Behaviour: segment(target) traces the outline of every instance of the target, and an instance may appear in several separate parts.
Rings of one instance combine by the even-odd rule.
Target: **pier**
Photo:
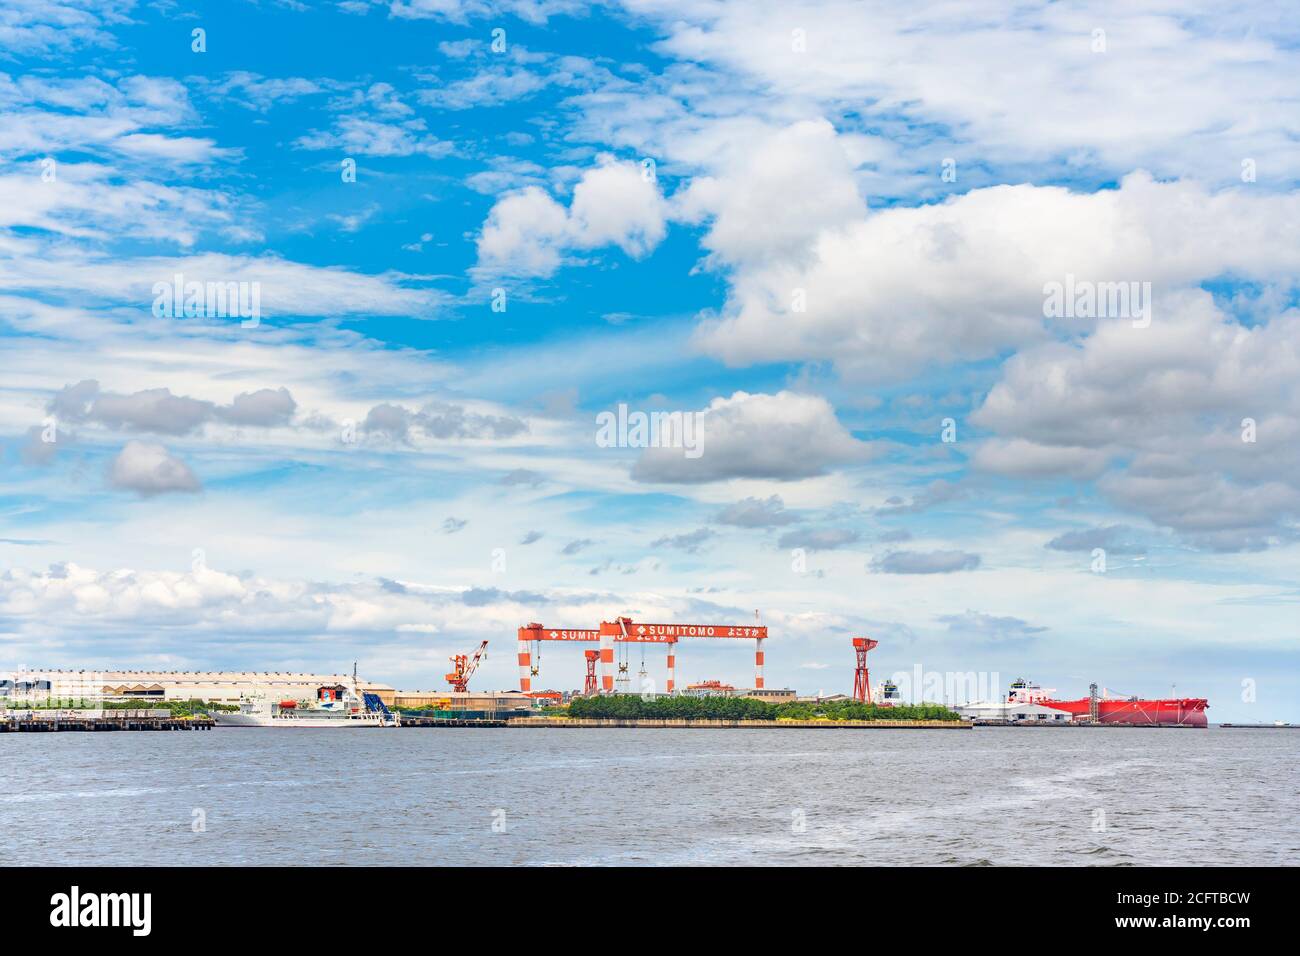
[[[209,717],[173,717],[167,709],[149,710],[108,710],[92,713],[69,711],[30,711],[19,714],[11,712],[0,716],[0,732],[34,732],[38,733],[59,732],[162,731],[211,730],[216,723]]]

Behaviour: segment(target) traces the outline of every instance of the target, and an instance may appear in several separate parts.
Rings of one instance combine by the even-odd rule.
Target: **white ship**
[[[897,685],[893,680],[885,680],[877,686],[875,694],[874,701],[878,706],[900,706],[905,703]]]
[[[315,701],[282,700],[277,702],[258,696],[241,701],[238,712],[218,712],[213,714],[217,727],[333,728],[344,727],[381,727],[398,726],[399,718],[384,705],[377,695],[369,693],[357,693],[355,681],[351,689],[341,684],[318,687]]]

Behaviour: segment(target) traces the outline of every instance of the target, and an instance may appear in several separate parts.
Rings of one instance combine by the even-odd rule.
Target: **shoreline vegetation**
[[[95,701],[73,698],[51,698],[38,702],[24,702],[6,703],[5,711],[76,711],[80,710],[97,711],[165,709],[169,711],[169,718],[203,717],[212,712],[237,712],[239,706],[197,699],[153,699],[145,698],[107,701]]]
[[[549,708],[538,715],[555,718],[598,719],[807,721],[960,721],[960,715],[944,706],[936,704],[903,705],[887,707],[853,701],[804,702],[794,701],[776,704],[749,698],[705,697],[666,697],[646,698],[636,695],[617,694],[609,696],[576,698],[565,708]]]

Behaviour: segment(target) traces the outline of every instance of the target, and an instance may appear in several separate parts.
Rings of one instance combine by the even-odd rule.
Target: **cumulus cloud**
[[[963,639],[989,645],[1024,645],[1049,629],[1042,626],[1035,626],[1019,618],[1011,616],[996,616],[968,610],[964,614],[939,616],[938,621],[946,625],[950,633]]]
[[[1107,526],[1084,529],[1062,533],[1048,541],[1045,547],[1054,550],[1070,552],[1090,552],[1098,547],[1115,554],[1146,554],[1146,548],[1136,541],[1136,529],[1125,525],[1116,524]]]
[[[1294,536],[1300,499],[1300,316],[1291,311],[1248,326],[1221,313],[1208,293],[1197,291],[1166,299],[1164,316],[1143,329],[1126,322],[1106,322],[1080,342],[1047,344],[1018,354],[1005,363],[1001,377],[972,416],[972,422],[995,433],[972,456],[975,466],[1001,474],[1042,478],[1098,478],[1098,486],[1114,503],[1173,530],[1190,543],[1218,550],[1256,549]]]
[[[463,592],[461,598],[464,604],[475,607],[499,604],[527,604],[534,605],[548,603],[548,598],[541,593],[526,591],[505,591],[495,588],[482,588],[474,587]]]
[[[163,445],[133,440],[127,443],[109,465],[108,478],[111,485],[120,490],[134,491],[144,498],[170,492],[196,492],[202,489],[199,479],[185,462],[171,455]]]
[[[793,530],[782,535],[777,542],[780,548],[801,548],[811,551],[833,550],[845,547],[858,541],[861,536],[860,532],[844,528],[824,528],[820,529],[803,529]]]
[[[514,417],[477,414],[468,411],[464,406],[442,402],[431,402],[426,404],[414,418],[415,423],[428,435],[436,439],[489,437],[494,438],[507,438],[527,431],[527,424],[522,420]]]
[[[910,502],[905,502],[900,498],[895,497],[888,500],[885,506],[875,509],[876,513],[883,516],[918,513],[938,505],[962,498],[969,492],[956,483],[940,479],[933,482],[921,492],[914,496]]]
[[[1045,342],[1049,329],[1078,334],[1095,326],[1096,318],[1044,318],[1044,286],[1072,275],[1087,281],[1150,282],[1158,294],[1227,273],[1265,281],[1285,279],[1300,269],[1300,193],[1272,196],[1234,188],[1212,193],[1194,183],[1161,183],[1137,172],[1125,178],[1119,189],[1082,194],[1059,187],[1004,186],[976,189],[934,205],[886,209],[812,236],[802,252],[757,257],[742,240],[735,250],[710,234],[717,256],[732,264],[730,296],[721,316],[702,323],[696,339],[705,350],[735,365],[771,361],[829,360],[847,374],[895,381],[924,367],[991,358],[1003,350]]]
[[[785,391],[772,395],[737,392],[728,398],[716,398],[699,415],[700,455],[691,459],[684,448],[647,448],[633,467],[632,478],[638,482],[696,483],[738,478],[795,480],[823,475],[831,466],[868,460],[874,448],[857,440],[840,424],[830,404],[824,398]]]
[[[714,254],[716,264],[760,264],[784,259],[805,260],[816,237],[824,230],[843,228],[866,214],[866,204],[854,181],[854,161],[830,122],[823,119],[796,123],[757,140],[724,149],[716,174],[696,176],[675,203],[676,214],[688,222],[710,221],[710,228],[702,241]],[[802,188],[816,182],[816,189]]]
[[[892,551],[873,559],[870,566],[874,572],[893,574],[930,574],[951,573],[977,569],[981,563],[980,555],[954,550],[941,550],[929,552],[907,551]]]
[[[590,539],[585,538],[573,540],[568,543],[561,549],[561,553],[565,555],[574,555],[591,546],[594,542]]]
[[[387,403],[382,403],[371,408],[368,412],[362,424],[362,430],[368,435],[373,435],[404,443],[409,437],[412,413],[403,407]]]
[[[84,380],[56,392],[46,409],[62,420],[76,422],[92,422],[112,429],[148,432],[169,435],[186,435],[211,422],[224,422],[236,425],[270,427],[288,424],[298,406],[286,388],[266,389],[236,395],[230,404],[223,406],[212,402],[174,394],[167,388],[148,389],[128,394],[102,392],[96,380]]]
[[[701,528],[691,532],[661,537],[650,543],[652,548],[668,547],[682,550],[692,554],[698,553],[705,544],[716,536],[716,532],[706,528]]]
[[[714,519],[717,523],[749,528],[772,527],[786,525],[800,521],[799,516],[786,510],[781,496],[774,494],[765,499],[748,497],[723,509]]]
[[[567,209],[538,186],[530,186],[502,198],[491,208],[478,241],[478,270],[484,274],[547,277],[556,271],[570,252],[616,245],[634,259],[645,255],[662,240],[666,232],[665,205],[655,179],[644,175],[639,165],[609,160],[585,172],[574,187],[570,204]]]
[[[267,427],[288,424],[298,406],[286,388],[265,388],[249,393],[241,393],[234,398],[229,406],[216,408],[216,416],[232,424]]]
[[[528,424],[520,418],[472,412],[462,405],[436,401],[428,403],[417,411],[391,403],[382,403],[370,408],[361,428],[366,434],[401,443],[410,443],[417,431],[424,437],[437,440],[456,439],[499,439],[512,437],[528,430]]]
[[[973,466],[982,470],[1009,476],[1027,478],[1066,477],[1084,480],[1097,477],[1105,468],[1108,459],[1104,452],[1091,448],[1058,444],[1046,444],[1019,438],[1009,439],[989,439],[979,444],[971,459]]]
[[[509,472],[501,478],[500,483],[507,486],[518,486],[537,487],[545,482],[543,476],[537,472],[530,469],[518,468]]]

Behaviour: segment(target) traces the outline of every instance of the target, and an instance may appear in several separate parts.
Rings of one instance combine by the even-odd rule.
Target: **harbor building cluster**
[[[314,698],[320,686],[352,686],[352,675],[274,671],[197,671],[32,669],[0,674],[0,698],[15,703],[52,699],[120,700],[127,699],[160,700],[200,700],[231,704],[250,697]],[[356,684],[358,690],[375,694],[387,705],[395,704],[396,691],[391,686],[359,679]]]

